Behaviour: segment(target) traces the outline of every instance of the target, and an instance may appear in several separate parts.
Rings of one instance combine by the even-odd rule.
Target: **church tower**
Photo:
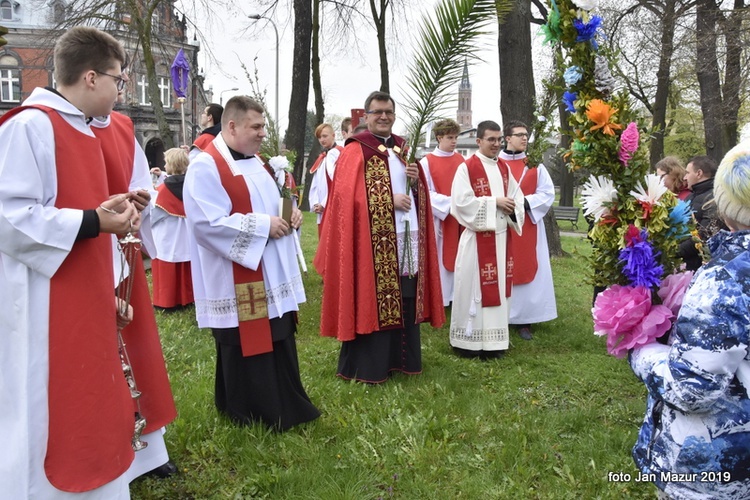
[[[472,94],[472,88],[469,79],[468,66],[467,61],[465,61],[463,73],[458,93],[458,100],[457,121],[463,131],[472,128],[472,112],[471,108]]]

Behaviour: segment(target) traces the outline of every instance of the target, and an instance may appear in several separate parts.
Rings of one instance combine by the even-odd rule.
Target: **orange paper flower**
[[[614,129],[622,129],[622,125],[610,122],[611,118],[618,111],[599,99],[594,99],[590,101],[586,114],[588,119],[596,124],[590,128],[590,132],[601,128],[604,134],[615,136]]]

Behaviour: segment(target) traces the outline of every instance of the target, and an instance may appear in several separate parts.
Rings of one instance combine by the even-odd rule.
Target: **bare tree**
[[[294,168],[294,177],[297,182],[301,183],[304,166],[304,147],[308,100],[309,98],[312,26],[312,0],[293,0],[294,16],[294,51],[292,71],[292,89],[288,117],[289,124],[287,129],[285,143],[286,147],[297,152]]]

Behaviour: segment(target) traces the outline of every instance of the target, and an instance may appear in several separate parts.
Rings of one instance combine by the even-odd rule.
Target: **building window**
[[[148,94],[148,83],[145,75],[141,75],[140,79],[137,83],[139,99],[139,104],[144,106],[151,104],[149,95]]]
[[[21,80],[20,76],[19,61],[13,56],[6,53],[0,57],[0,102],[20,102],[21,98]]]
[[[10,0],[2,0],[0,3],[0,18],[3,20],[13,20],[13,6]]]
[[[171,82],[170,78],[164,77],[159,77],[159,81],[160,97],[164,108],[171,108],[171,98],[172,94],[171,89]]]
[[[16,69],[0,69],[0,100],[3,102],[20,102],[21,93],[20,88],[20,71]]]

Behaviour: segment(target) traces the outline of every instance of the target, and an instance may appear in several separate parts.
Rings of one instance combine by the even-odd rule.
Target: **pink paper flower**
[[[631,122],[622,133],[620,139],[619,161],[626,166],[633,155],[638,148],[639,142],[639,131],[635,122]]]
[[[662,304],[670,309],[676,318],[682,303],[685,295],[693,276],[693,271],[686,271],[681,273],[672,274],[666,277],[662,282],[661,288],[657,292],[662,301]]]
[[[652,342],[670,329],[673,312],[667,307],[662,305],[652,306],[650,290],[644,287],[634,287],[613,285],[600,294],[595,301],[593,312],[596,335],[607,336],[607,349],[609,353],[617,357],[624,357],[629,349]]]
[[[637,347],[654,342],[659,337],[666,333],[671,328],[673,315],[670,309],[662,305],[656,305],[651,307],[650,311],[632,331],[622,336],[620,342],[618,343],[619,336],[608,336],[607,343],[607,348],[609,353],[616,357],[621,358],[625,357],[629,349]]]
[[[651,292],[647,288],[613,285],[597,296],[593,310],[595,333],[600,336],[607,335],[621,335],[632,330],[648,313],[651,307]]]

